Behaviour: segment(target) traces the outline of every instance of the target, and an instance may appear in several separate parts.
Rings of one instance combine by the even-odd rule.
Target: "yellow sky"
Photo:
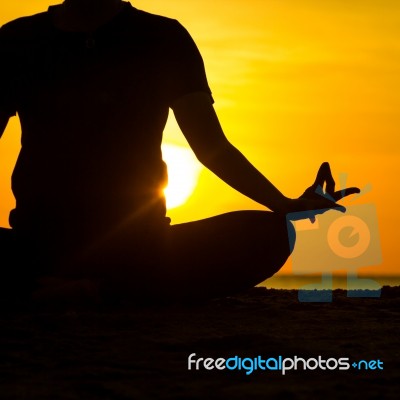
[[[131,3],[138,8],[178,19],[192,34],[203,56],[217,111],[227,136],[254,164],[288,196],[297,197],[312,181],[320,163],[329,160],[338,179],[340,173],[348,173],[348,184],[363,186],[372,183],[373,191],[353,203],[373,203],[377,206],[384,261],[381,266],[365,269],[372,273],[398,274],[396,233],[400,218],[397,208],[399,191],[397,184],[400,174],[399,160],[400,92],[400,1],[388,0],[249,0],[138,0]],[[187,203],[169,213],[175,223],[233,210],[261,207],[232,190],[207,171],[203,170],[196,190]],[[0,208],[0,224],[4,226],[12,203],[9,186],[9,178],[18,148],[18,123],[14,120],[0,143],[0,188],[3,193]],[[25,0],[0,5],[0,23],[39,11],[59,1]],[[172,118],[166,129],[166,141],[186,145]],[[290,271],[289,263],[283,271]]]

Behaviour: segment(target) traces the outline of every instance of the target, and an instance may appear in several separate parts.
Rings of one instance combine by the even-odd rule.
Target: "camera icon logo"
[[[296,233],[296,238],[290,238],[290,244],[294,249],[292,255],[292,267],[294,275],[312,275],[321,274],[322,280],[318,288],[332,290],[332,275],[336,272],[347,273],[347,288],[349,297],[377,297],[379,287],[378,283],[370,279],[361,279],[357,277],[358,269],[369,266],[378,265],[382,263],[382,257],[376,208],[373,204],[347,206],[347,212],[343,214],[333,210],[317,216],[316,222],[312,224],[309,220],[301,219],[300,212],[287,215],[288,223],[293,223]],[[310,294],[309,289],[315,289],[317,285],[306,285],[299,290],[299,300],[304,301],[331,301],[332,293],[312,291],[314,298]],[[355,289],[367,289],[368,291],[361,292]]]
[[[334,221],[330,226],[327,233],[327,240],[330,248],[335,255],[348,259],[354,259],[359,257],[366,252],[370,245],[371,241],[371,234],[368,225],[360,217],[353,215],[341,217]],[[348,236],[348,240],[356,236],[356,243],[346,246],[341,239],[345,231],[351,229]]]

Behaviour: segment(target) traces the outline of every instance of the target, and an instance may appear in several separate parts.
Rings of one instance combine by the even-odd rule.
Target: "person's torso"
[[[144,24],[140,12],[129,7],[93,34],[67,32],[56,29],[51,23],[48,12],[32,17],[31,26],[18,42],[18,68],[14,85],[17,108],[22,128],[22,147],[12,178],[12,186],[18,205],[10,219],[15,228],[27,229],[49,225],[53,230],[55,225],[77,229],[90,226],[94,229],[105,228],[135,215],[140,220],[152,219],[161,221],[165,215],[165,202],[162,191],[166,178],[166,168],[161,155],[162,132],[168,116],[168,105],[163,94],[163,61],[164,53],[162,30],[154,29],[158,25]]]

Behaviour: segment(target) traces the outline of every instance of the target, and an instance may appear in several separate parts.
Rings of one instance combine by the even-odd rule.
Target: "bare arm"
[[[193,93],[178,100],[172,107],[177,121],[190,146],[201,163],[229,185],[246,196],[274,211],[281,209],[288,199],[265,177],[246,159],[244,155],[229,142],[223,131],[210,99],[206,93]]]
[[[264,176],[248,161],[242,153],[233,146],[225,136],[208,94],[199,92],[187,95],[177,100],[172,107],[177,121],[190,146],[201,163],[229,185],[246,196],[274,211],[284,213],[301,211],[329,209],[340,207],[335,202],[350,194],[359,192],[357,187],[335,192],[334,183],[328,163],[322,164],[316,180],[299,199],[290,199],[286,197]],[[327,190],[325,195],[318,193],[317,188],[322,187],[326,184]]]

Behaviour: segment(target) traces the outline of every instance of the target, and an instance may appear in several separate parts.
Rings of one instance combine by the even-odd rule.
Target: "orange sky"
[[[218,114],[228,138],[271,180],[288,196],[297,197],[311,183],[320,163],[329,160],[337,179],[340,173],[348,173],[348,184],[362,187],[372,183],[373,191],[357,200],[354,204],[373,203],[377,206],[384,264],[364,270],[376,274],[398,274],[396,230],[400,223],[400,215],[396,212],[398,191],[397,184],[400,174],[398,128],[400,124],[400,2],[396,0],[324,0],[211,0],[138,0],[131,3],[138,8],[178,19],[191,33],[203,55]],[[196,219],[227,211],[261,207],[232,190],[207,171],[203,170],[195,191],[186,204],[168,212],[174,222]],[[18,150],[18,121],[14,118],[0,144],[0,188],[1,192],[0,225],[6,226],[9,209],[13,206],[9,181],[11,172]],[[45,9],[59,1],[26,0],[0,6],[0,23]],[[166,142],[187,145],[171,117],[166,130]],[[291,271],[289,262],[283,271]]]

